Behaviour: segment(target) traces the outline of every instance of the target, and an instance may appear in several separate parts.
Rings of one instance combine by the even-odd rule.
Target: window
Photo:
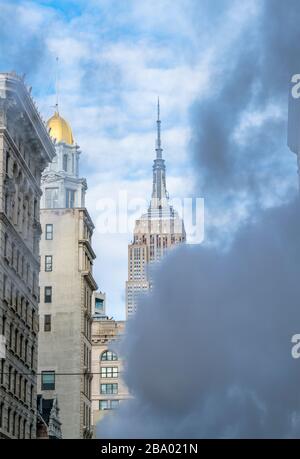
[[[108,410],[109,408],[109,400],[100,400],[99,403],[99,409],[102,410]]]
[[[51,331],[51,315],[45,315],[44,318],[44,331],[47,332]]]
[[[12,350],[13,334],[13,326],[11,322],[9,330],[9,346]]]
[[[75,191],[73,190],[68,189],[67,191],[66,189],[66,208],[74,208],[75,202]]]
[[[27,324],[29,321],[29,303],[30,302],[26,301],[25,308],[25,320]]]
[[[17,250],[16,261],[16,272],[19,273],[19,268],[20,254],[19,250]]]
[[[68,156],[69,155],[65,154],[63,156],[63,169],[66,173],[68,170]]]
[[[4,257],[7,258],[7,254],[8,254],[7,250],[8,244],[8,237],[6,233],[4,235]]]
[[[109,351],[105,351],[101,356],[101,360],[104,361],[117,361],[118,359],[117,355],[113,352],[108,350]]]
[[[109,410],[118,409],[119,405],[119,400],[100,400],[99,403],[99,409],[102,410]]]
[[[35,359],[35,355],[34,346],[32,346],[31,349],[31,359],[30,364],[32,369],[34,367]]]
[[[6,152],[6,160],[5,171],[7,175],[9,171],[9,164],[10,156],[8,152]]]
[[[3,300],[6,300],[6,295],[7,281],[7,277],[4,273],[3,278]]]
[[[26,364],[28,357],[28,340],[25,340],[25,345],[24,356],[24,360]]]
[[[3,426],[3,418],[4,404],[2,401],[0,404],[0,428],[4,427]]]
[[[119,407],[119,400],[113,400],[109,401],[111,402],[111,409],[118,409]]]
[[[32,408],[33,404],[33,401],[34,387],[35,386],[31,385],[30,390],[30,405]]]
[[[41,375],[41,389],[44,390],[55,390],[55,372],[53,371],[43,371]]]
[[[16,244],[12,243],[11,248],[11,263],[12,267],[14,267],[15,257],[15,245]]]
[[[44,302],[47,303],[51,303],[52,301],[52,287],[50,286],[46,286],[44,289]]]
[[[4,209],[6,214],[8,214],[9,202],[9,200],[8,193],[5,194]]]
[[[26,404],[27,401],[27,389],[28,383],[26,379],[24,382],[24,388],[23,399]]]
[[[12,378],[13,370],[11,365],[9,367],[8,384],[8,388],[11,392],[12,386]]]
[[[2,332],[1,334],[5,336],[6,332],[6,318],[4,315],[2,318]]]
[[[47,272],[51,272],[52,270],[53,264],[52,259],[53,261],[52,255],[46,255],[45,258],[45,271]]]
[[[48,208],[57,208],[58,206],[58,188],[46,188],[45,193],[45,207]]]
[[[53,224],[46,224],[45,233],[45,239],[48,240],[53,240]]]
[[[36,198],[34,201],[34,206],[33,211],[34,219],[37,219],[38,213],[38,206]]]
[[[8,408],[7,413],[7,432],[10,432],[11,418],[11,408]]]
[[[13,436],[17,435],[16,434],[16,412],[14,412],[13,417],[12,432]]]
[[[18,395],[19,399],[21,399],[22,393],[23,380],[23,376],[21,374],[19,377]]]
[[[31,329],[34,330],[35,328],[35,310],[32,310],[31,321]]]
[[[24,339],[23,335],[20,335],[19,344],[19,355],[22,359],[23,357],[23,343]]]
[[[101,370],[101,378],[117,378],[118,376],[118,367],[102,367]]]
[[[104,314],[104,300],[99,298],[95,298],[95,312],[100,314]]]
[[[36,295],[37,279],[36,273],[34,272],[33,271],[32,280],[32,291],[33,295]]]
[[[23,279],[24,275],[24,257],[22,254],[21,261],[21,276]]]
[[[21,436],[21,423],[22,419],[20,415],[19,414],[18,423],[18,429],[17,427],[18,431],[18,437],[20,440]]]
[[[15,329],[15,338],[14,349],[15,353],[17,353],[18,345],[18,331],[19,330]]]
[[[2,384],[4,383],[4,379],[5,365],[5,360],[3,359],[0,360],[1,368],[0,383]]]
[[[100,393],[103,394],[117,394],[118,392],[118,384],[114,383],[112,384],[101,384],[100,387]]]

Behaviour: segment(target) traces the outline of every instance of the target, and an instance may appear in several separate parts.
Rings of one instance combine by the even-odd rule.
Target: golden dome
[[[71,127],[70,126],[67,121],[66,121],[60,116],[58,112],[54,112],[56,113],[49,119],[47,123],[48,129],[50,129],[50,135],[52,139],[56,139],[56,142],[63,142],[69,145],[73,145],[74,141]]]

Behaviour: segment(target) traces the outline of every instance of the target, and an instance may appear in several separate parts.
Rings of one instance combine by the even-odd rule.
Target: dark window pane
[[[55,388],[55,372],[53,371],[43,371],[41,377],[41,389],[44,390],[54,390]]]
[[[44,331],[47,332],[51,331],[51,315],[45,315],[44,318]]]
[[[48,286],[46,286],[44,290],[44,302],[47,303],[51,303],[52,301],[52,287]]]

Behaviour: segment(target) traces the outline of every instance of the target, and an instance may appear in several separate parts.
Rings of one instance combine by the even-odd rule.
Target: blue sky
[[[194,167],[191,143],[193,125],[191,118],[195,104],[212,96],[218,86],[225,61],[242,38],[246,27],[257,18],[262,2],[254,1],[241,4],[237,1],[160,0],[36,1],[0,1],[0,18],[2,25],[0,36],[0,71],[16,70],[19,74],[26,73],[26,81],[33,86],[33,95],[45,120],[52,116],[55,99],[55,59],[59,56],[59,100],[60,112],[71,124],[74,136],[82,151],[80,173],[88,182],[87,207],[95,223],[94,246],[97,256],[94,273],[101,290],[107,293],[109,315],[124,319],[125,307],[125,283],[127,275],[127,246],[132,233],[103,235],[99,233],[100,198],[115,198],[120,190],[126,190],[130,197],[150,199],[155,141],[156,99],[160,95],[164,155],[167,165],[167,185],[171,196],[182,197],[194,195],[198,178]],[[271,117],[283,117],[275,102],[261,111],[244,114],[236,134],[242,137],[245,130],[258,125]],[[233,218],[225,208],[222,216],[218,215],[218,224],[226,226]],[[234,211],[234,217],[237,221],[244,212],[238,205]],[[288,162],[292,172],[294,158],[290,156]],[[282,183],[283,190],[288,186]]]
[[[125,190],[133,197],[150,199],[155,141],[156,100],[159,95],[161,100],[162,134],[164,154],[167,161],[168,187],[171,194],[177,196],[192,192],[193,176],[188,155],[189,124],[188,119],[188,108],[198,94],[205,77],[201,70],[201,63],[194,59],[192,49],[195,45],[195,35],[190,23],[194,2],[170,1],[151,2],[103,0],[86,2],[80,1],[0,1],[2,17],[8,33],[3,32],[0,63],[1,71],[15,70],[19,73],[26,73],[26,81],[33,86],[33,95],[45,120],[51,116],[55,99],[55,58],[59,56],[59,99],[60,113],[71,123],[75,139],[82,149],[80,172],[88,181],[87,207],[96,225],[94,244],[97,255],[95,274],[99,287],[107,293],[109,314],[123,319],[125,310],[125,283],[127,275],[127,246],[132,233],[104,235],[97,233],[97,222],[99,218],[97,203],[101,197],[115,197],[118,190]],[[9,26],[12,16],[15,20],[17,35],[12,36]]]

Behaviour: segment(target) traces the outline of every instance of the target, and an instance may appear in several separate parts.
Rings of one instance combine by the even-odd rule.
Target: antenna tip
[[[159,122],[160,116],[160,102],[159,97],[158,95],[157,108],[158,120]]]

